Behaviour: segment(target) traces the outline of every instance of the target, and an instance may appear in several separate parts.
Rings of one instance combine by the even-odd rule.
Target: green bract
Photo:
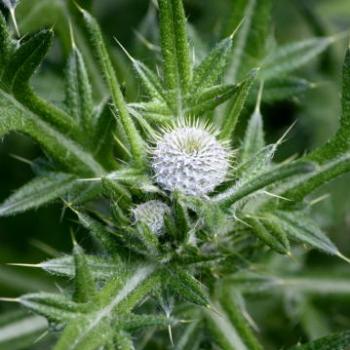
[[[235,11],[225,38],[213,47],[199,63],[193,59],[192,51],[196,51],[188,37],[188,26],[182,0],[158,0],[161,57],[159,71],[155,71],[125,52],[134,73],[142,86],[142,100],[129,102],[97,21],[86,9],[66,6],[74,18],[71,28],[66,77],[65,106],[57,106],[41,98],[31,86],[31,78],[46,56],[54,35],[52,30],[43,29],[20,40],[11,34],[4,17],[0,15],[0,138],[13,131],[26,134],[39,143],[46,155],[46,161],[34,163],[35,178],[18,190],[0,205],[0,216],[9,216],[38,207],[58,199],[77,216],[78,221],[90,234],[96,249],[87,253],[75,240],[72,253],[33,265],[52,274],[68,278],[72,285],[60,293],[36,292],[6,301],[15,301],[48,321],[49,328],[57,337],[53,350],[171,349],[173,341],[176,350],[197,349],[253,350],[263,349],[262,341],[257,337],[244,303],[245,294],[282,293],[286,298],[291,289],[300,295],[332,293],[332,286],[337,285],[341,293],[349,295],[350,285],[348,280],[315,278],[310,284],[301,267],[285,271],[279,266],[288,266],[300,257],[293,252],[314,249],[347,260],[312,218],[305,198],[327,182],[350,170],[350,49],[346,55],[343,74],[342,113],[339,130],[325,145],[300,158],[277,163],[273,156],[285,137],[274,143],[266,144],[263,118],[260,108],[262,102],[292,96],[312,86],[306,81],[289,74],[326,49],[337,37],[314,38],[270,48],[267,39],[271,32],[271,4],[269,0],[235,0]],[[28,337],[27,333],[18,331],[17,339],[6,335],[25,321],[32,323],[31,335],[37,335],[48,326],[43,318],[21,314],[0,325],[0,349]],[[348,331],[326,337],[308,345],[297,345],[291,349],[343,349],[350,344]],[[241,118],[252,111],[241,143],[236,128]],[[191,127],[171,128],[182,120],[191,120]],[[86,49],[94,53],[94,60],[87,60]],[[162,135],[158,145],[153,146],[157,135]]]

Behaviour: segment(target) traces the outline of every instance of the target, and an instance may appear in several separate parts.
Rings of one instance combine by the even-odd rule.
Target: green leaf
[[[141,62],[131,57],[133,65],[143,84],[148,94],[151,98],[156,100],[161,101],[171,107],[171,102],[163,84],[159,77],[144,64]]]
[[[238,301],[238,294],[226,287],[223,287],[222,295],[220,297],[220,304],[224,312],[226,317],[230,320],[232,326],[238,331],[239,335],[247,348],[251,350],[262,350],[262,347],[259,343],[252,331],[247,321],[243,315],[241,308]]]
[[[202,323],[197,314],[195,318],[195,320],[190,323],[182,333],[181,336],[176,342],[175,350],[196,350],[199,348],[200,338],[199,334],[200,332],[200,326],[202,326]]]
[[[45,148],[46,151],[57,161],[73,172],[80,174],[93,175],[99,176],[104,173],[104,169],[92,156],[84,150],[75,142],[35,115],[4,91],[0,90],[0,137],[11,131],[20,131],[29,135]]]
[[[219,83],[220,79],[223,75],[226,68],[232,52],[232,44],[233,38],[232,36],[225,39],[218,43],[205,59],[196,67],[193,73],[193,79],[191,83],[191,91],[196,93],[199,89],[203,89]]]
[[[16,79],[19,84],[22,80],[23,84],[27,83],[35,70],[44,58],[51,44],[52,38],[52,31],[46,30],[42,30],[28,38],[24,43],[22,43],[12,56],[5,69],[1,81],[11,90]]]
[[[313,221],[308,218],[305,214],[297,212],[277,211],[276,216],[275,222],[279,222],[283,225],[282,227],[290,238],[296,241],[307,244],[314,248],[318,249],[329,254],[338,256],[344,258],[338,249]]]
[[[30,347],[37,338],[46,330],[48,326],[47,321],[43,317],[34,315],[27,316],[29,315],[17,311],[13,312],[2,313],[0,321],[0,350],[18,350]]]
[[[92,320],[85,316],[81,317],[77,317],[67,326],[53,349],[56,350],[95,350],[101,348],[113,338],[113,333],[107,318],[100,319],[96,319],[96,324],[93,324]]]
[[[336,157],[340,156],[350,150],[350,80],[350,48],[347,49],[343,67],[342,96],[342,114],[340,120],[340,127],[337,132],[325,145],[318,148],[312,152],[307,156],[308,158],[316,161],[321,164],[331,161]]]
[[[234,175],[236,179],[240,179],[241,184],[245,183],[254,177],[268,170],[271,166],[271,162],[277,148],[278,143],[272,144],[266,146],[261,149],[256,153],[250,157],[247,161],[240,163],[234,171]]]
[[[310,89],[315,87],[317,85],[302,78],[286,76],[288,77],[280,77],[266,81],[264,84],[264,103],[272,103],[278,101],[290,99],[297,97],[303,94]],[[250,96],[256,96],[258,92],[258,87],[255,87],[252,92]],[[253,103],[253,101],[250,102]]]
[[[180,242],[186,242],[188,238],[189,232],[191,227],[190,218],[186,207],[183,202],[179,199],[180,200],[175,200],[174,205],[174,216],[176,228],[176,237],[179,241]]]
[[[253,217],[243,218],[252,228],[253,233],[262,241],[267,245],[273,250],[281,254],[288,254],[290,248],[286,236],[282,230],[271,230],[271,226],[266,225],[264,221]]]
[[[67,103],[70,114],[79,124],[87,135],[92,134],[92,127],[93,107],[92,92],[86,66],[83,58],[78,48],[74,46],[68,62],[66,87]]]
[[[119,116],[129,143],[130,144],[131,152],[137,165],[143,165],[145,155],[145,151],[143,141],[128,111],[127,106],[118,81],[106,47],[103,38],[99,25],[95,19],[89,13],[82,9],[81,9],[86,27],[89,33],[90,39],[93,46],[104,77],[110,90],[113,101],[118,110]]]
[[[284,273],[283,275],[264,273],[261,272],[257,273],[245,270],[235,274],[230,277],[230,280],[238,290],[244,293],[252,294],[281,292],[290,293],[291,291],[294,293],[300,293],[314,295],[331,295],[346,296],[350,295],[350,285],[348,277],[341,277],[331,276],[335,272],[330,272],[321,276],[313,274],[300,274],[299,272],[295,275],[287,275]]]
[[[312,342],[301,345],[294,346],[289,350],[347,350],[350,345],[350,331],[345,331],[343,332],[335,333],[324,337]]]
[[[108,102],[107,102],[101,107],[100,111],[95,111],[96,116],[94,136],[92,144],[94,145],[93,152],[95,156],[101,163],[105,167],[110,170],[115,169],[116,163],[113,152],[114,148],[114,134],[116,130],[116,121],[115,117],[112,112],[111,108]]]
[[[241,113],[246,103],[249,93],[256,75],[255,71],[247,77],[247,78],[237,85],[237,89],[235,94],[232,99],[232,102],[229,103],[228,107],[223,120],[221,136],[224,138],[231,140]]]
[[[107,284],[97,296],[96,308],[92,309],[89,313],[81,317],[77,317],[67,326],[54,350],[93,350],[108,343],[112,335],[110,328],[110,323],[114,317],[118,317],[128,312],[147,294],[157,285],[155,266],[151,265],[145,265],[137,268],[133,271],[119,279],[113,279]]]
[[[118,345],[118,350],[135,350],[135,349],[131,335],[125,332],[118,332],[115,337]]]
[[[109,259],[95,256],[86,256],[87,263],[90,271],[94,279],[98,281],[107,281],[121,273],[123,270],[123,266],[113,259]],[[67,277],[71,279],[75,277],[75,272],[74,257],[70,255],[65,255],[65,256],[45,261],[36,265],[28,265],[31,267],[36,267],[41,268],[51,274],[59,276]]]
[[[239,94],[240,85],[217,85],[203,90],[199,93],[190,97],[185,100],[185,107],[184,112],[188,115],[192,116],[195,115],[200,116],[203,114],[213,110],[219,105],[231,98],[231,97]]]
[[[200,306],[209,307],[209,302],[208,298],[204,290],[204,286],[195,278],[189,273],[185,271],[180,268],[175,268],[174,266],[165,270],[166,275],[165,279],[172,289],[178,293],[180,297]]]
[[[307,196],[321,186],[325,184],[336,177],[350,171],[350,154],[344,154],[344,155],[334,159],[318,167],[314,173],[303,176],[285,187],[282,196],[289,199],[289,202],[280,203],[280,207],[287,207],[303,200]]]
[[[96,289],[95,282],[92,275],[83,249],[74,241],[73,255],[74,259],[75,271],[75,275],[74,282],[75,286],[73,300],[79,303],[84,303],[92,300],[96,293]]]
[[[290,44],[283,45],[267,56],[262,62],[260,73],[260,78],[266,80],[284,75],[300,67],[308,62],[326,49],[331,44],[336,40],[336,37],[317,38],[313,38]]]
[[[28,294],[21,296],[18,300],[19,303],[29,309],[36,313],[45,317],[50,321],[56,323],[64,323],[68,322],[81,314],[83,308],[76,303],[72,301],[66,297],[62,295],[51,293],[46,293],[43,292],[39,293]]]
[[[180,90],[184,96],[188,90],[192,76],[192,70],[190,60],[189,44],[188,41],[186,27],[186,20],[182,0],[159,0],[158,2],[160,15],[160,26],[161,46],[163,58],[163,69],[165,80],[165,85],[168,90]]]
[[[136,228],[131,228],[127,230],[127,236],[123,233],[119,233],[117,234],[127,247],[139,254],[149,256],[147,257],[153,259],[159,257],[159,242],[157,237],[155,233],[145,224],[141,223],[137,223]]]
[[[241,187],[237,188],[234,186],[230,189],[224,192],[213,197],[212,201],[226,207],[230,206],[239,200],[265,187],[273,184],[277,182],[293,176],[302,174],[310,172],[314,170],[314,166],[310,163],[300,162],[295,162],[289,164],[283,165],[273,168],[273,169],[253,178]]]
[[[226,76],[227,78],[226,82],[234,82],[245,74],[251,69],[258,66],[261,58],[265,55],[266,43],[270,28],[271,10],[271,0],[237,0],[232,3],[233,8],[231,10],[232,17],[230,21],[228,30],[232,32],[233,28],[237,28],[239,24],[243,20],[241,27],[239,29],[235,39],[233,48],[232,59],[229,70]]]
[[[247,343],[248,339],[247,336],[252,339],[254,339],[252,333],[242,315],[240,315],[240,311],[232,309],[229,305],[229,311],[233,311],[234,313],[229,312],[229,315],[219,302],[214,302],[215,311],[206,311],[207,327],[213,338],[214,342],[219,345],[222,350],[256,350],[261,348],[256,340],[251,340]]]
[[[79,219],[79,222],[88,230],[92,237],[96,239],[96,240],[103,248],[105,252],[108,252],[114,255],[116,254],[118,247],[112,233],[104,225],[87,214],[79,211],[75,210],[75,212]]]
[[[121,318],[120,323],[122,324],[124,329],[129,330],[135,330],[140,329],[146,327],[156,327],[154,326],[166,327],[170,325],[175,323],[174,319],[161,315],[142,315],[144,314],[139,315],[131,313],[131,314],[126,315]]]
[[[265,145],[262,116],[260,110],[260,105],[259,107],[260,102],[258,102],[257,106],[254,111],[248,123],[248,124],[241,148],[240,156],[241,162],[246,162],[248,160],[262,149],[263,149]]]
[[[46,176],[38,177],[28,183],[18,190],[3,203],[0,207],[0,216],[5,216],[12,215],[32,209],[37,208],[42,205],[46,204],[64,195],[71,190],[75,183],[75,178],[73,175],[61,173],[53,173]]]
[[[53,105],[43,100],[35,94],[28,84],[31,77],[44,58],[52,42],[52,31],[46,30],[42,30],[26,39],[11,56],[3,74],[1,80],[8,90],[12,90],[17,99],[33,112],[37,114],[43,119],[56,126],[65,133],[73,135],[78,139],[80,132],[76,125],[70,117],[61,110]]]

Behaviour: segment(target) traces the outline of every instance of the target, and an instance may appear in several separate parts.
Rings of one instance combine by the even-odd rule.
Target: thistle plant
[[[92,244],[85,247],[73,238],[73,252],[33,265],[53,275],[66,278],[70,284],[57,293],[39,292],[2,300],[17,303],[31,312],[27,317],[33,324],[33,334],[46,330],[51,336],[50,347],[55,350],[134,349],[194,349],[254,350],[270,348],[263,332],[257,334],[255,324],[246,307],[246,300],[261,293],[294,297],[304,301],[309,294],[330,293],[345,285],[341,279],[305,278],[304,256],[312,249],[349,262],[312,217],[309,200],[315,191],[334,178],[350,170],[350,49],[346,54],[343,71],[342,110],[339,130],[326,144],[297,159],[290,158],[278,163],[273,156],[289,132],[274,143],[265,142],[261,104],[272,98],[288,99],[311,86],[291,75],[295,70],[323,51],[342,35],[315,38],[271,47],[271,0],[237,1],[229,35],[220,41],[200,60],[196,59],[198,48],[189,37],[189,26],[181,0],[159,0],[154,6],[158,14],[160,56],[155,58],[154,71],[122,48],[142,89],[142,100],[128,101],[98,23],[84,4],[64,3],[65,11],[70,14],[70,51],[66,72],[65,106],[58,106],[40,97],[31,86],[31,79],[47,54],[53,39],[53,29],[42,29],[35,33],[18,36],[4,17],[0,15],[0,137],[14,131],[28,135],[41,145],[46,158],[32,162],[35,178],[11,195],[0,207],[0,216],[14,215],[59,200],[64,208],[73,212],[80,224],[89,232]],[[350,344],[349,330],[305,344],[296,344],[290,349],[346,349]],[[29,334],[18,328],[15,337],[4,337],[4,346],[13,350]],[[92,76],[97,70],[103,86],[102,96],[98,96]],[[94,54],[94,60],[88,64],[84,55],[82,41]],[[241,118],[248,118],[244,136],[239,136],[237,126]],[[349,294],[350,288],[345,286],[342,293]],[[15,19],[11,1],[8,6]]]

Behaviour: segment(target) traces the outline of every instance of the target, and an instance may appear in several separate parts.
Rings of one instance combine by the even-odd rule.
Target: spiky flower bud
[[[155,147],[152,152],[152,165],[157,183],[164,189],[170,191],[179,191],[187,195],[201,196],[213,191],[216,186],[223,182],[227,174],[229,167],[229,161],[230,153],[227,147],[216,138],[214,131],[207,127],[198,123],[191,126],[181,125],[163,132],[159,138]]]
[[[146,224],[154,233],[158,235],[161,234],[164,226],[164,215],[170,212],[170,208],[164,203],[158,200],[151,200],[141,204],[135,207],[132,211],[133,216],[136,223],[139,222]]]

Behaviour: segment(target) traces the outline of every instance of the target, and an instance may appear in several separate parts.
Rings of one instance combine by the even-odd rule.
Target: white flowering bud
[[[140,222],[146,224],[154,233],[160,235],[164,227],[164,215],[170,212],[170,208],[164,203],[160,201],[156,200],[152,200],[136,206],[132,211],[135,222]]]
[[[179,126],[166,131],[159,137],[155,147],[152,152],[152,165],[157,183],[164,189],[170,191],[179,191],[187,195],[201,196],[213,191],[216,186],[223,182],[227,174],[229,167],[230,152],[224,144],[219,142],[215,136],[215,133],[208,128],[197,123],[197,125],[189,126]]]

